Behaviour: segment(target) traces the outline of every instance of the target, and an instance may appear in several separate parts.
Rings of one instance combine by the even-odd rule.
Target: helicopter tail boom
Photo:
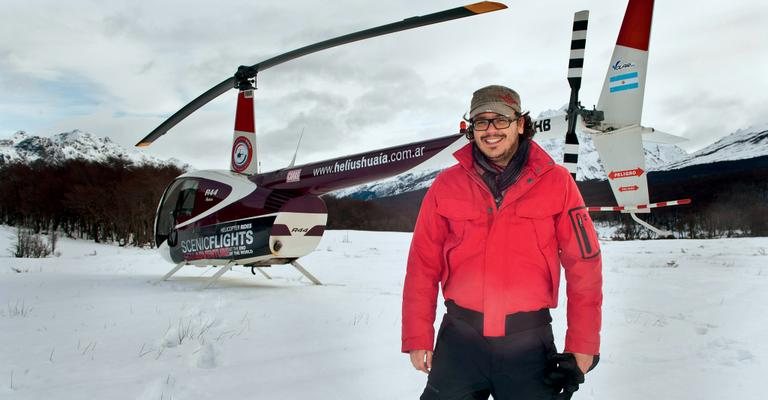
[[[320,195],[336,190],[350,187],[393,176],[404,172],[428,160],[464,137],[462,133],[442,137],[351,155],[259,174],[250,178],[257,186],[272,189],[289,190]]]

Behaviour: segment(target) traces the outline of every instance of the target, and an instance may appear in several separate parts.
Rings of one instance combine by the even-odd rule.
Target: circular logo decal
[[[232,153],[232,167],[235,172],[243,172],[250,165],[252,158],[252,146],[250,141],[245,136],[239,136],[234,141]]]

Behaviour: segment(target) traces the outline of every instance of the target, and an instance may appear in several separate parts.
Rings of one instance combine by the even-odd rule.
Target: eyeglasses
[[[474,131],[484,131],[488,129],[491,123],[496,129],[503,129],[508,128],[511,124],[519,119],[519,117],[517,118],[511,119],[507,117],[498,117],[491,119],[479,119],[472,121],[472,124]]]

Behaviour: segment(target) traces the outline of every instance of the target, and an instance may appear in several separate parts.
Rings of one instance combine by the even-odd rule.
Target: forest
[[[111,242],[123,245],[148,246],[152,244],[154,217],[159,200],[168,183],[183,172],[180,168],[170,165],[138,165],[123,159],[113,158],[104,163],[76,159],[57,164],[51,164],[37,161],[30,164],[12,163],[0,166],[0,224],[30,228],[34,233],[57,231],[69,237],[87,238],[99,242]]]
[[[114,158],[105,163],[73,159],[56,165],[37,161],[30,164],[13,163],[0,166],[0,223],[28,229],[35,233],[57,232],[66,236],[134,246],[153,246],[153,227],[156,208],[166,186],[184,170],[172,165],[138,165],[126,160]],[[640,217],[654,225],[672,231],[677,238],[711,238],[768,235],[768,156],[751,159],[696,166],[672,171],[650,172],[651,201],[675,200],[686,197],[694,201],[691,205],[657,209]],[[393,196],[369,200],[337,198],[331,194],[323,197],[330,214],[326,229],[346,229],[384,231],[412,231],[425,189]],[[629,215],[617,213],[591,213],[597,223],[616,227],[613,240],[654,239],[653,234],[632,221]],[[606,181],[577,182],[587,205],[616,205]]]
[[[749,159],[728,161],[687,167],[675,170],[649,172],[650,202],[655,202],[688,198],[693,202],[689,205],[654,209],[651,214],[639,214],[640,218],[655,226],[671,231],[677,238],[710,238],[760,236],[768,236],[768,157],[758,157]],[[330,212],[329,229],[354,229],[412,231],[426,188],[393,196],[363,201],[346,198],[325,198]],[[628,214],[609,212],[592,212],[591,217],[597,223],[616,227],[613,240],[656,239],[655,234],[635,223]],[[577,182],[586,204],[594,206],[616,206],[608,181],[591,180]],[[360,217],[364,210],[365,219]]]

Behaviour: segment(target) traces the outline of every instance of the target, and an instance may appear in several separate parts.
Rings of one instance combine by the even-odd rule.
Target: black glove
[[[580,384],[584,383],[585,379],[584,374],[580,369],[573,354],[569,353],[556,353],[549,356],[549,370],[544,380],[545,384],[549,385],[555,389],[557,394],[552,398],[555,400],[569,400],[577,389]],[[599,355],[596,355],[592,364],[589,369],[590,370],[596,366],[599,359]]]

